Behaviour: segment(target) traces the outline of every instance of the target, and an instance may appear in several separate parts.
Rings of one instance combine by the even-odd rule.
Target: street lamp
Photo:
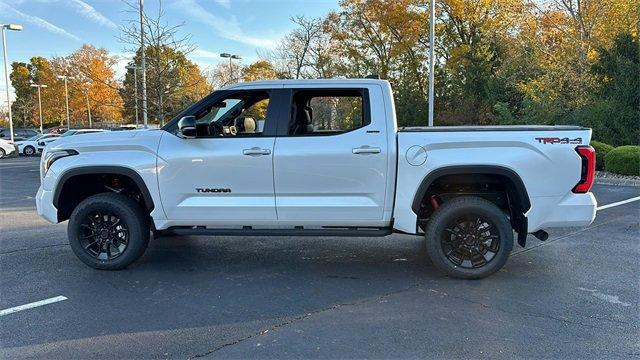
[[[41,95],[41,88],[46,88],[47,86],[48,85],[40,84],[32,84],[29,86],[37,88],[38,98],[39,111],[40,125],[40,133],[44,132],[43,131],[43,119],[42,114]]]
[[[124,68],[128,69],[133,70],[134,76],[134,86],[135,108],[135,119],[136,127],[137,129],[139,124],[138,105],[138,94],[137,87],[138,89],[137,75],[137,71],[141,69],[142,68],[134,65],[129,65]]]
[[[91,82],[89,81],[88,81],[83,84],[84,85],[87,109],[88,113],[88,118],[89,128],[92,128],[92,122],[90,106],[89,99],[89,87],[91,86]]]
[[[428,106],[429,104],[428,125],[430,127],[434,126],[434,89],[435,51],[434,53],[435,45],[435,0],[430,0],[430,40],[429,63],[429,95]]]
[[[8,62],[7,50],[5,30],[20,31],[23,29],[22,25],[16,24],[0,24],[0,26],[2,29],[3,53],[4,57],[4,66],[6,87],[7,97],[7,101],[10,132],[10,139],[12,143],[14,140],[14,135],[12,118],[11,107],[9,83]]]
[[[68,90],[67,83],[68,79],[75,80],[75,77],[63,75],[58,75],[57,78],[63,80],[64,80],[65,94],[66,106],[67,124],[67,128],[69,131],[70,127],[70,120],[69,109],[68,94]]]
[[[147,102],[146,76],[146,61],[144,41],[144,31],[143,20],[144,16],[143,7],[143,0],[139,0],[140,29],[141,53],[142,58],[141,60],[142,82],[142,102],[143,118],[144,128],[147,129],[148,127]]]
[[[237,80],[234,78],[232,64],[232,60],[235,59],[239,60],[243,58],[239,55],[227,53],[222,53],[221,52],[220,57],[225,58],[229,58],[229,67],[230,77],[231,81]]]

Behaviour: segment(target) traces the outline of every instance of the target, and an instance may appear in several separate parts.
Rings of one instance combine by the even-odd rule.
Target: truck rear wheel
[[[105,270],[114,270],[123,269],[138,259],[144,252],[148,244],[150,231],[148,218],[139,204],[124,195],[113,193],[101,193],[87,198],[80,203],[71,214],[68,225],[68,236],[71,247],[78,258],[90,267]]]
[[[477,279],[486,277],[501,269],[506,262],[513,245],[513,232],[508,218],[502,210],[492,203],[479,197],[463,196],[446,202],[437,209],[429,221],[425,232],[427,253],[435,266],[444,273],[454,277],[468,279]]]

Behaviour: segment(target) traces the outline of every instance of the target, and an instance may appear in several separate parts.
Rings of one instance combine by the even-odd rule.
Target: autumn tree
[[[66,73],[72,75],[75,79],[69,83],[74,96],[70,101],[74,119],[88,126],[88,113],[90,109],[93,122],[117,123],[122,121],[123,102],[119,92],[119,85],[115,78],[115,67],[117,63],[117,58],[108,54],[107,49],[99,49],[91,45],[86,44],[61,61],[65,62]]]
[[[234,62],[225,62],[218,63],[215,67],[207,71],[207,75],[206,75],[209,86],[213,89],[217,89],[223,87],[239,82],[241,79],[243,66],[240,61]]]
[[[50,62],[46,59],[41,57],[32,57],[29,63],[22,63],[14,62],[12,65],[12,71],[10,77],[16,96],[16,98],[12,105],[12,112],[15,119],[21,119],[25,126],[34,127],[39,127],[39,118],[37,98],[37,90],[29,85],[33,84],[42,84],[47,85],[47,88],[43,88],[41,93],[42,99],[43,122],[45,127],[53,125],[62,125],[66,119],[64,116],[64,92],[63,88],[58,87],[58,81]]]
[[[27,118],[29,121],[29,126],[32,126],[32,120],[34,103],[30,83],[33,65],[19,62],[14,62],[12,65],[12,70],[10,76],[10,80],[15,92],[16,97],[15,101],[11,104],[11,107],[13,118],[22,120],[23,126],[27,126]]]
[[[258,60],[242,69],[242,76],[245,82],[246,81],[269,80],[277,78],[277,74],[273,66],[269,61],[265,60]]]
[[[586,109],[582,124],[593,128],[595,137],[615,146],[627,144],[637,144],[640,140],[640,40],[628,33],[621,33],[615,38],[611,47],[598,49],[598,57],[591,67],[591,72],[595,77],[598,85],[596,90],[590,97],[590,104]]]

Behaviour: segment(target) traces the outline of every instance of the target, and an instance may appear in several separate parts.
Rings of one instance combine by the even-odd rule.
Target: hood
[[[164,131],[157,129],[143,129],[139,130],[119,131],[108,131],[85,134],[81,134],[58,138],[47,145],[47,151],[72,149],[80,152],[95,151],[117,151],[126,150],[130,148],[149,147],[153,147],[153,152],[157,148],[157,144],[161,136]]]

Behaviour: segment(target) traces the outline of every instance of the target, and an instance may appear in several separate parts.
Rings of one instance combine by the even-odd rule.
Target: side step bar
[[[389,235],[393,233],[392,228],[315,228],[309,229],[299,228],[287,229],[289,228],[279,229],[254,229],[250,227],[246,227],[242,229],[220,229],[201,227],[170,227],[164,231],[178,235],[195,235],[218,236],[326,236],[349,237],[380,237]]]

